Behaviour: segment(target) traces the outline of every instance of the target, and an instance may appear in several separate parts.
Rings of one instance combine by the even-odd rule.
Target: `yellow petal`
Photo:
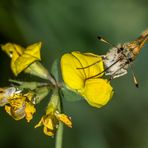
[[[7,105],[5,105],[5,110],[11,117],[11,107]]]
[[[9,100],[9,104],[10,105],[6,106],[5,107],[6,112],[16,120],[19,120],[24,118],[25,116],[25,103],[24,99],[25,99],[22,95],[16,94],[18,95],[14,95],[14,97],[9,99],[8,102]]]
[[[40,121],[39,121],[37,125],[35,125],[35,128],[39,127],[43,125],[43,116]]]
[[[34,57],[36,59],[41,60],[40,53],[41,46],[41,42],[37,42],[39,43],[35,43],[27,47],[25,51],[24,50],[24,54],[29,55],[32,57]]]
[[[73,55],[69,54],[64,54],[61,59],[61,67],[63,79],[65,83],[65,85],[66,83],[68,87],[72,89],[80,89],[84,87],[84,82],[85,76],[83,72],[83,70],[78,70],[75,68],[80,67],[81,67],[81,65]]]
[[[85,53],[83,54],[79,52],[72,52],[73,55],[80,61],[81,65],[82,66],[78,68],[82,68],[85,67],[84,69],[86,77],[87,78],[94,76],[100,73],[101,73],[101,74],[96,77],[102,77],[103,75],[103,73],[100,72],[103,72],[104,68],[102,58],[101,56],[90,53]]]
[[[46,116],[43,120],[43,125],[48,128],[48,129],[53,130],[56,125],[54,125],[53,120],[50,116]]]
[[[85,79],[96,75],[100,73],[102,74],[98,75],[98,77],[100,77],[104,74],[102,73],[104,69],[102,59],[100,56],[93,54],[89,53],[85,53],[83,54],[79,52],[73,52],[70,54],[68,53],[63,55],[61,59],[61,66],[62,76],[65,83],[70,89],[74,90],[78,90],[83,88],[84,87]],[[80,68],[82,69],[77,69]]]
[[[43,131],[46,135],[51,136],[55,135],[54,134],[55,126],[53,125],[53,121],[52,120],[49,116],[45,115],[46,116],[43,116],[39,122],[35,127],[36,128],[43,125],[44,127],[43,126]]]
[[[13,57],[14,52],[16,55],[14,56],[18,55],[18,56],[22,55],[22,54],[25,49],[22,47],[16,44],[11,43],[7,43],[7,44],[1,46],[3,51],[5,51],[10,58],[14,58]]]
[[[20,93],[21,94],[16,94],[13,96],[11,96],[13,97],[9,99],[9,104],[15,109],[21,108],[23,105],[24,103],[25,105],[25,100],[26,98]]]
[[[35,59],[37,58],[31,56],[27,54],[23,54],[22,56],[18,57],[16,61],[13,63],[14,65],[15,66],[11,67],[13,70],[13,72],[15,68],[15,73],[13,74],[17,75],[23,71],[25,69],[32,63],[37,60],[39,59]]]
[[[7,44],[0,46],[2,47],[2,51],[3,49],[11,59],[12,57],[11,62],[11,68],[14,74],[17,75],[17,72],[15,62],[23,53],[24,50],[26,50],[22,47],[16,44],[11,43],[7,43]]]
[[[44,126],[43,131],[45,134],[45,135],[50,136],[54,136],[54,131],[51,130],[46,127],[45,128]]]
[[[28,123],[29,122],[31,122],[29,121],[33,118],[33,114],[37,111],[36,110],[33,104],[26,102],[26,106],[25,110],[26,116],[25,117]]]
[[[56,113],[55,115],[59,121],[63,122],[64,124],[71,128],[72,128],[72,124],[71,120],[68,116],[64,114],[60,114]]]
[[[85,88],[80,92],[83,97],[84,95],[84,97],[88,103],[92,106],[100,108],[101,107],[108,103],[108,102],[112,97],[113,93],[113,89],[108,81],[103,79],[88,79],[85,84]]]

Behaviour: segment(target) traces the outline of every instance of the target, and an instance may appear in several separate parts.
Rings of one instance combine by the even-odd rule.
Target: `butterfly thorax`
[[[130,63],[132,62],[134,58],[133,59],[134,55],[133,52],[130,50],[129,49],[127,45],[129,44],[127,43],[126,43],[122,45],[120,44],[116,47],[113,48],[109,50],[105,56],[103,56],[103,59],[106,70],[107,69],[105,73],[105,75],[109,75],[113,78],[119,77],[127,73],[127,71],[129,64]]]

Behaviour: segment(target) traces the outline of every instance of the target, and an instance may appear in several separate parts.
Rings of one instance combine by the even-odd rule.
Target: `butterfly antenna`
[[[137,88],[139,87],[139,84],[136,77],[135,73],[131,64],[129,64],[131,69],[133,79],[134,83]]]
[[[101,36],[97,36],[97,38],[98,40],[107,44],[118,49],[115,45],[108,41],[102,37]]]

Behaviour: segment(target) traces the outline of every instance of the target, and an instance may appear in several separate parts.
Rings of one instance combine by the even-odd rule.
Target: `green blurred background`
[[[109,49],[108,45],[99,42],[96,38],[97,35],[101,35],[109,40],[114,44],[121,43],[135,39],[144,29],[148,28],[148,0],[63,0],[0,0],[0,43],[13,42],[18,43],[24,46],[41,40],[43,44],[42,51],[42,62],[49,70],[53,61],[53,60],[66,52],[77,50],[85,52],[91,52],[99,54],[104,54]],[[135,68],[136,74],[140,83],[140,88],[137,89],[133,84],[130,72],[125,76],[115,80],[112,82],[115,92],[113,99],[104,107],[100,109],[92,108],[84,100],[74,103],[64,101],[65,112],[71,116],[73,120],[73,128],[71,129],[65,127],[64,132],[63,148],[148,148],[148,77],[148,70],[147,66],[148,62],[148,45],[146,45],[138,57],[135,62]],[[37,129],[32,128],[44,112],[45,105],[48,101],[48,97],[42,104],[38,105],[38,111],[34,119],[31,124],[27,124],[24,120],[17,122],[15,121],[5,113],[3,108],[0,108],[0,148],[7,148],[12,147],[19,148],[38,148],[42,147],[47,148],[54,148],[54,139],[44,135],[41,128]],[[8,85],[8,79],[14,77],[9,67],[10,58],[0,50],[0,86],[4,86]]]

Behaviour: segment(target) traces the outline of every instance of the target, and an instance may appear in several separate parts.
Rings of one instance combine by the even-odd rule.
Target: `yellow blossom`
[[[55,133],[57,128],[58,128],[59,122],[60,121],[67,125],[68,127],[72,127],[72,123],[70,118],[67,115],[59,113],[55,105],[51,103],[48,106],[47,111],[46,109],[46,114],[43,116],[39,122],[35,127],[36,128],[43,125],[44,127],[43,126],[43,131],[46,135],[50,136],[54,136]]]
[[[31,64],[36,61],[41,60],[40,55],[41,42],[40,42],[33,44],[29,46],[26,48],[24,48],[16,44],[11,43],[7,43],[7,44],[0,46],[2,47],[2,51],[3,49],[8,55],[11,59],[11,68],[13,72],[16,76],[29,66]]]
[[[33,118],[33,114],[37,111],[36,110],[33,104],[31,103],[33,102],[30,102],[27,96],[27,94],[24,95],[21,93],[17,94],[16,94],[8,99],[8,103],[9,102],[6,106],[5,104],[5,108],[6,112],[16,120],[20,120],[21,119],[26,118],[27,122],[31,122],[29,121]]]
[[[61,59],[61,66],[62,76],[65,83],[68,88],[78,93],[84,97],[89,104],[95,107],[99,107],[98,108],[104,105],[109,101],[112,96],[113,92],[113,90],[110,84],[107,80],[103,79],[102,77],[104,73],[104,68],[103,61],[101,56],[90,53],[86,53],[82,54],[82,53],[75,51],[77,52],[68,53],[63,55]]]

